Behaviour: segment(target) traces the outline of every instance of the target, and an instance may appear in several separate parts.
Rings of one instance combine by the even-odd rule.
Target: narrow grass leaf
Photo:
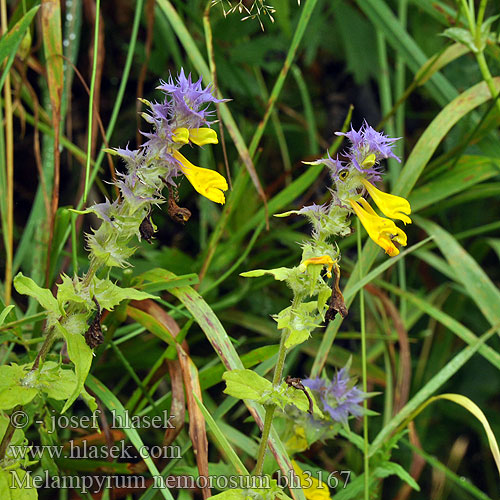
[[[126,423],[128,415],[125,409],[121,403],[116,397],[103,383],[90,374],[86,382],[87,387],[95,394],[110,411],[113,411],[117,418]],[[146,451],[147,450],[136,429],[132,426],[126,426],[122,429],[137,450],[143,449],[142,456],[147,467],[153,477],[159,477],[160,473],[150,456]],[[158,490],[165,500],[175,500],[167,487],[163,487]]]
[[[481,82],[468,89],[443,108],[426,129],[419,139],[408,158],[399,178],[395,186],[394,193],[404,197],[408,196],[428,162],[443,139],[452,127],[462,118],[475,108],[491,99],[491,93],[485,82]],[[497,92],[500,91],[500,76],[493,79]]]
[[[491,325],[496,325],[500,324],[500,292],[477,262],[468,254],[452,235],[435,223],[419,217],[414,218],[418,225],[422,227],[428,234],[432,235],[441,252],[455,272],[455,280],[462,285],[468,291],[471,298],[487,319]]]
[[[248,471],[230,444],[225,435],[212,417],[210,413],[199,399],[195,393],[194,398],[200,409],[213,435],[219,449],[222,450],[234,468],[237,474],[244,475],[249,475]]]
[[[372,456],[380,447],[393,433],[400,426],[413,414],[417,408],[447,381],[476,353],[480,346],[494,334],[494,330],[490,330],[480,337],[474,344],[469,346],[464,349],[453,358],[423,387],[410,400],[382,429],[378,434],[370,446],[369,455]]]

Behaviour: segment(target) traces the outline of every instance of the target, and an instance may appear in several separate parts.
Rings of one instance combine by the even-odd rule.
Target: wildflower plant
[[[302,258],[298,265],[291,268],[283,267],[266,270],[259,269],[242,273],[243,277],[257,277],[269,274],[279,281],[284,281],[293,292],[292,304],[274,316],[281,334],[279,353],[272,383],[250,370],[233,370],[224,374],[227,394],[244,399],[253,399],[265,406],[266,414],[255,474],[262,472],[265,449],[276,408],[285,410],[288,421],[284,432],[289,453],[306,450],[315,440],[333,437],[341,426],[346,426],[349,418],[368,413],[359,404],[370,395],[361,391],[348,373],[349,365],[344,366],[329,382],[325,376],[301,380],[282,377],[285,357],[290,349],[306,341],[314,330],[339,314],[344,318],[348,313],[340,287],[341,257],[336,239],[351,234],[351,215],[356,214],[372,239],[390,256],[399,255],[398,245],[407,245],[407,236],[392,220],[379,216],[364,197],[369,195],[382,213],[388,217],[410,223],[411,206],[406,199],[385,193],[373,185],[382,178],[380,162],[390,157],[395,158],[392,148],[396,140],[376,131],[365,122],[360,129],[338,134],[345,136],[351,143],[343,155],[345,160],[328,156],[308,164],[324,164],[329,169],[332,185],[329,189],[331,196],[330,202],[320,205],[315,204],[277,215],[281,217],[301,215],[307,218],[312,228],[311,235],[302,242]]]
[[[92,362],[93,349],[99,346],[104,340],[100,322],[102,311],[111,310],[125,300],[144,300],[155,296],[135,288],[122,287],[110,280],[109,273],[112,267],[124,268],[130,266],[129,259],[136,250],[138,241],[150,241],[156,229],[151,217],[153,209],[168,201],[168,213],[175,221],[185,222],[190,216],[189,210],[176,206],[176,178],[184,175],[199,193],[217,203],[224,204],[224,192],[227,188],[226,180],[218,172],[193,165],[178,151],[185,145],[203,146],[217,143],[217,133],[210,127],[212,114],[209,105],[221,101],[214,97],[212,86],[202,87],[201,79],[195,82],[181,70],[177,78],[170,78],[158,87],[165,95],[161,102],[142,101],[149,109],[141,115],[152,128],[152,132],[142,132],[148,140],[136,150],[117,148],[108,151],[123,159],[126,170],[118,174],[115,184],[121,195],[113,201],[106,200],[77,213],[81,214],[94,213],[101,221],[101,225],[86,236],[90,262],[88,271],[82,276],[61,275],[56,296],[19,272],[13,283],[19,293],[35,298],[46,312],[45,340],[34,362],[21,365],[13,364],[0,366],[0,409],[5,410],[29,404],[36,398],[65,401],[60,413],[65,412],[80,394],[94,412],[97,403],[85,391],[84,384]],[[54,341],[62,337],[67,345],[68,356],[74,365],[74,369],[65,368],[59,363],[45,359]],[[169,190],[168,200],[161,194],[165,187]],[[19,432],[13,435],[18,442],[24,438]],[[19,467],[25,463],[9,463],[9,467]],[[2,448],[2,457],[8,457],[7,450]]]

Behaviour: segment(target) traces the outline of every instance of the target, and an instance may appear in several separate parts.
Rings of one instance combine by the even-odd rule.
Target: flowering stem
[[[367,408],[367,401],[366,397],[363,401],[364,414],[363,417],[363,434],[364,478],[364,500],[369,500],[369,452],[368,429],[368,416],[366,412]],[[361,345],[362,355],[362,378],[363,392],[367,393],[367,366],[366,343],[365,313],[364,294],[364,290],[360,289],[359,293],[360,297]],[[362,257],[361,229],[359,218],[357,220],[357,244],[359,263],[359,279],[361,279],[363,273],[361,255]]]
[[[263,464],[273,418],[276,405],[267,405],[265,413],[264,424],[262,432],[262,436],[257,457],[257,461],[254,473],[254,476],[259,476],[262,472]],[[273,386],[277,386],[281,379],[287,350],[285,343],[289,335],[289,332],[286,328],[281,336],[277,362],[273,377]],[[302,299],[299,295],[295,295],[292,304],[292,310],[298,306]]]

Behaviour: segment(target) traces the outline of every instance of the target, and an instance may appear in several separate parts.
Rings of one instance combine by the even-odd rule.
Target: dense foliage
[[[499,485],[500,299],[500,222],[500,62],[499,7],[495,1],[365,0],[105,0],[0,0],[2,109],[0,144],[0,351],[0,498],[164,498],[279,499],[460,498],[499,499]]]

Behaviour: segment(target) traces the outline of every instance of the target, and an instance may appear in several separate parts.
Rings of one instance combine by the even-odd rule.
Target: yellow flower
[[[327,268],[327,278],[331,278],[332,274],[331,273],[333,266],[337,263],[330,256],[326,255],[323,256],[310,258],[303,261],[300,266],[301,270],[305,271],[308,265],[325,265]]]
[[[292,459],[292,463],[295,473],[299,479],[303,489],[304,495],[307,500],[330,500],[331,498],[328,486],[323,482],[319,481],[315,474],[308,472],[304,473],[296,462]]]
[[[377,244],[382,247],[389,256],[395,256],[399,254],[399,249],[394,245],[394,241],[403,246],[407,245],[407,238],[405,233],[401,229],[397,227],[393,221],[379,216],[375,212],[365,199],[361,198],[358,201],[350,200],[350,204],[371,238]]]
[[[218,140],[216,131],[212,129],[208,128],[195,128],[193,129],[189,129],[189,140],[198,146],[202,146],[208,144],[218,144]]]
[[[306,437],[305,432],[305,428],[301,426],[295,426],[293,430],[293,435],[286,441],[285,446],[289,453],[295,453],[300,452],[306,450],[309,446]]]
[[[376,204],[383,214],[393,219],[399,219],[405,224],[412,222],[408,215],[411,214],[411,208],[409,202],[404,198],[381,191],[372,184],[363,178],[361,181]]]
[[[172,136],[172,140],[177,143],[184,144],[188,144],[189,140],[189,130],[186,128],[178,128],[173,131]]]
[[[217,203],[224,204],[225,200],[223,192],[228,189],[228,184],[224,177],[215,171],[195,166],[190,162],[178,151],[174,149],[171,154],[181,163],[181,170],[198,193]],[[199,146],[210,144],[217,144],[218,140],[216,131],[207,127],[188,129],[183,127],[179,127],[172,132],[172,140],[178,144],[187,144],[191,142]]]
[[[228,189],[228,185],[226,179],[216,171],[195,166],[180,153],[175,150],[172,154],[181,164],[181,170],[198,193],[217,203],[224,204],[225,202],[225,198],[223,192]]]
[[[202,128],[197,128],[189,129],[181,127],[174,130],[172,134],[172,140],[177,143],[184,144],[191,142],[199,146],[203,146],[207,144],[218,144],[218,140],[216,131],[212,129],[206,127]]]

